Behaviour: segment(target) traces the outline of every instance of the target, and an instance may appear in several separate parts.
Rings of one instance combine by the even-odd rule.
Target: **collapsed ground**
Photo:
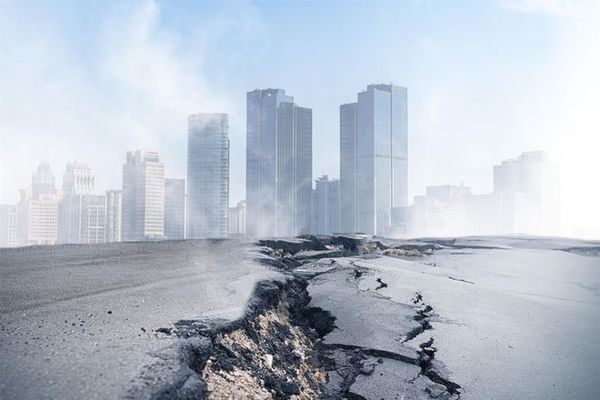
[[[436,349],[433,339],[426,334],[432,327],[430,320],[437,318],[435,310],[416,292],[410,304],[388,304],[393,307],[401,307],[397,315],[406,320],[399,337],[378,347],[340,337],[342,319],[338,320],[329,310],[313,306],[307,287],[326,277],[339,275],[345,280],[350,296],[354,294],[369,301],[390,302],[381,292],[388,285],[371,270],[360,266],[359,258],[346,258],[350,256],[374,257],[385,255],[395,257],[421,257],[432,253],[438,245],[413,243],[389,246],[381,242],[358,237],[318,237],[311,236],[289,240],[263,240],[258,243],[259,262],[286,273],[287,279],[261,282],[257,287],[244,317],[232,323],[201,321],[179,321],[173,328],[157,330],[162,334],[175,335],[183,339],[179,352],[181,361],[191,372],[185,379],[155,392],[153,398],[202,398],[215,399],[238,398],[267,399],[362,399],[371,398],[422,399],[427,398],[454,399],[460,397],[461,386],[447,378],[445,368],[435,360]],[[391,375],[398,387],[386,389],[381,394],[381,386],[388,383]],[[374,281],[374,286],[365,290],[359,287],[362,280]]]

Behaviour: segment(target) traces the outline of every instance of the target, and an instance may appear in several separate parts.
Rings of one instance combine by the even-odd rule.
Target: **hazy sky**
[[[595,0],[452,0],[255,2],[129,1],[0,1],[0,203],[17,201],[17,188],[28,186],[39,160],[49,161],[60,185],[66,162],[75,159],[91,165],[97,175],[97,191],[121,186],[122,165],[127,150],[146,147],[160,151],[169,177],[185,177],[187,114],[199,112],[230,112],[231,164],[231,204],[245,197],[245,92],[257,88],[282,87],[295,97],[298,104],[313,108],[313,173],[339,177],[339,104],[355,101],[356,93],[370,83],[392,82],[409,88],[409,197],[423,193],[426,185],[464,182],[478,193],[492,190],[492,165],[528,150],[544,150],[561,165],[565,233],[600,237],[600,2]]]

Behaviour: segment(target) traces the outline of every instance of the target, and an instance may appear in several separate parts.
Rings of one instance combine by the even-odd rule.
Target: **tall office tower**
[[[294,105],[294,97],[286,95],[284,89],[266,89],[247,92],[247,143],[246,152],[247,234],[251,237],[276,236],[292,236],[310,232],[311,217],[310,212],[312,169],[312,110]]]
[[[358,102],[340,105],[340,186],[342,202],[342,230],[346,232],[361,232],[369,234],[385,235],[393,230],[392,217],[395,209],[407,206],[407,135],[407,88],[389,84],[368,85],[367,90],[358,94]]]
[[[66,196],[80,195],[93,194],[95,183],[95,178],[90,167],[85,164],[80,163],[76,161],[70,162],[72,163],[67,164],[65,173],[63,177],[63,195]]]
[[[106,198],[105,211],[106,217],[105,240],[107,242],[121,242],[121,230],[122,208],[122,190],[108,190],[106,193]]]
[[[8,204],[0,205],[0,247],[12,247],[17,246],[17,210],[16,205]]]
[[[55,180],[54,176],[50,168],[49,164],[45,162],[41,162],[32,178],[32,192],[31,197],[34,199],[39,199],[40,195],[47,194],[56,195]]]
[[[127,160],[123,167],[122,214],[122,241],[136,241],[164,239],[164,192],[165,188],[164,179],[164,165],[160,160],[158,152],[147,150],[135,150],[127,153]]]
[[[187,238],[222,238],[227,236],[228,222],[229,182],[229,134],[228,115],[219,113],[201,113],[188,116],[187,179],[188,190],[187,227]]]
[[[105,226],[106,220],[105,195],[93,195],[95,178],[90,167],[77,161],[67,164],[63,180],[63,196],[59,203],[59,212],[58,239],[59,243],[105,243]]]
[[[169,178],[165,180],[165,208],[164,225],[165,235],[167,238],[172,240],[185,238],[185,179],[175,179]]]
[[[535,151],[522,153],[518,158],[504,161],[499,165],[494,166],[494,193],[502,197],[502,206],[503,228],[504,233],[524,233],[546,235],[558,235],[560,230],[560,187],[558,166],[548,160],[547,155],[543,152]]]
[[[245,235],[246,206],[246,201],[241,201],[234,207],[229,207],[228,233],[228,236],[233,237],[241,237]]]
[[[312,233],[319,234],[332,234],[340,231],[340,191],[339,180],[329,180],[328,176],[324,175],[316,180],[316,185],[312,195],[312,212],[313,222]]]
[[[47,163],[41,163],[32,178],[32,185],[31,189],[24,189],[20,190],[20,200],[17,205],[17,241],[19,245],[55,244],[58,238],[58,198],[54,184],[54,177]]]

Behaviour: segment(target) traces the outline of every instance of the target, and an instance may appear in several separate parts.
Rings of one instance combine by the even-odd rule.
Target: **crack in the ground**
[[[320,398],[330,400],[353,399],[366,399],[363,395],[353,392],[352,387],[360,375],[370,376],[384,359],[416,366],[427,380],[419,386],[428,397],[460,398],[460,386],[444,377],[434,368],[433,361],[437,349],[433,346],[433,338],[420,344],[413,357],[393,351],[340,343],[324,343],[323,339],[335,328],[335,317],[327,311],[317,307],[309,307],[310,299],[307,288],[310,279],[347,268],[349,272],[347,282],[355,286],[370,270],[351,261],[349,266],[337,265],[335,260],[318,260],[327,251],[340,250],[340,254],[348,253],[359,254],[370,247],[381,250],[386,247],[380,243],[365,243],[363,239],[345,238],[330,238],[325,241],[313,236],[288,241],[270,240],[261,241],[263,257],[257,258],[262,264],[282,272],[288,277],[285,281],[263,281],[258,284],[249,302],[244,317],[234,322],[185,320],[177,322],[174,328],[159,328],[157,332],[167,335],[174,335],[182,339],[179,349],[181,363],[186,371],[173,383],[164,386],[150,397],[156,399],[221,398],[218,396],[285,399],[292,397],[299,399]],[[417,292],[411,302],[418,307],[413,318],[419,325],[407,334],[403,343],[413,339],[432,327],[429,319],[434,316],[433,308],[424,302],[421,294]],[[375,292],[389,285],[380,278],[376,278],[378,285],[370,294],[395,303],[403,304]],[[315,252],[314,257],[305,253],[303,263],[293,257],[303,251]],[[308,262],[321,263],[312,271],[304,266]]]
[[[466,283],[471,284],[475,284],[474,282],[459,278],[451,277],[453,276],[448,276],[448,278],[452,280]]]
[[[376,282],[380,284],[374,289],[376,290],[380,290],[380,289],[388,287],[388,284],[384,282],[383,282],[381,278],[377,278],[376,281]]]

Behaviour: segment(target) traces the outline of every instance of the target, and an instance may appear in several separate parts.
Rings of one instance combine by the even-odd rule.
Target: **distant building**
[[[105,206],[105,195],[93,195],[94,190],[95,178],[90,167],[77,161],[67,164],[63,180],[63,196],[59,203],[58,243],[101,243],[105,242],[106,211]]]
[[[469,214],[468,206],[471,195],[471,191],[470,187],[459,185],[440,185],[426,187],[426,194],[422,196],[415,196],[414,203],[409,209],[409,217],[408,224],[411,235],[420,237],[427,236],[450,236],[465,235],[470,233]]]
[[[471,194],[470,187],[450,185],[433,186],[427,187],[425,196],[416,196],[412,205],[407,208],[407,235],[415,237],[424,236],[443,236],[517,234],[554,235],[559,234],[559,184],[558,167],[549,161],[543,152],[527,152],[515,159],[507,160],[494,167],[494,192],[485,194]]]
[[[234,207],[229,207],[228,232],[228,236],[233,237],[245,236],[246,207],[246,201],[241,201]]]
[[[253,90],[247,93],[246,191],[247,195],[247,234],[251,237],[278,236],[293,236],[310,232],[311,218],[310,212],[312,169],[312,109],[296,106],[293,96],[286,95],[283,89]]]
[[[165,215],[164,223],[165,235],[167,239],[176,240],[185,238],[185,186],[185,179],[179,179],[167,178],[165,181]]]
[[[164,202],[165,198],[164,165],[161,161],[157,152],[146,150],[136,150],[127,153],[127,160],[123,167],[122,214],[122,241],[136,241],[164,239]]]
[[[358,102],[340,106],[340,181],[342,220],[341,230],[347,232],[360,232],[370,234],[384,235],[394,230],[392,223],[393,209],[407,206],[408,149],[407,144],[408,133],[407,126],[407,89],[396,85],[377,84],[367,86],[368,90],[358,93]]]
[[[67,164],[65,173],[63,177],[63,196],[68,196],[93,194],[95,183],[95,177],[90,167],[85,164],[74,161],[68,164]]]
[[[330,234],[340,232],[340,193],[339,180],[329,180],[328,176],[324,175],[316,180],[316,185],[312,195],[312,214],[313,222],[312,233],[319,234]]]
[[[24,189],[20,190],[20,200],[17,205],[17,241],[20,246],[30,245],[45,245],[56,244],[58,237],[58,197],[55,186],[55,180],[48,163],[41,163],[32,178],[32,185],[31,189]]]
[[[106,217],[105,240],[107,242],[119,242],[122,240],[121,231],[122,209],[122,190],[107,190],[106,195],[105,211]]]
[[[227,114],[218,114],[201,113],[188,116],[187,180],[188,199],[187,212],[187,238],[222,238],[227,236],[228,226],[229,182],[229,127]]]
[[[560,231],[560,189],[559,170],[557,165],[549,161],[546,154],[540,151],[522,153],[518,158],[504,161],[499,165],[494,166],[494,193],[502,197],[503,233],[525,233],[543,235],[557,235]]]
[[[0,205],[0,247],[14,247],[18,245],[17,240],[17,209],[16,205],[2,204],[4,205]]]
[[[45,194],[57,195],[54,176],[48,163],[44,162],[41,162],[32,178],[32,191],[30,197],[35,200],[39,199],[40,195]]]

